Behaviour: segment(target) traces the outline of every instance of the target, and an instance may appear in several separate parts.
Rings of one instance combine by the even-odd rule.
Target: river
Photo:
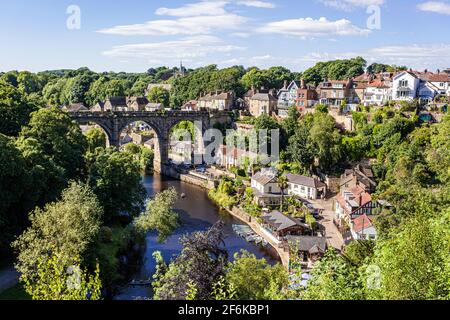
[[[144,186],[150,198],[160,191],[172,186],[181,194],[184,193],[187,197],[178,201],[175,206],[175,210],[180,214],[180,227],[169,237],[165,243],[158,243],[156,233],[149,233],[146,238],[146,247],[141,268],[141,270],[132,278],[136,280],[147,280],[151,278],[155,271],[155,262],[152,255],[154,251],[160,251],[167,263],[175,255],[179,253],[182,248],[179,242],[180,236],[194,232],[206,230],[219,220],[225,221],[225,245],[230,254],[230,259],[232,259],[233,255],[243,249],[255,254],[259,258],[264,258],[271,264],[278,262],[278,257],[275,251],[271,248],[263,248],[257,245],[249,243],[234,233],[232,229],[232,224],[241,223],[229,214],[218,208],[208,197],[206,191],[199,187],[195,186],[173,179],[157,175],[153,176],[145,176],[143,179]],[[133,300],[139,298],[152,298],[152,288],[126,286],[122,290],[114,299],[121,300]]]

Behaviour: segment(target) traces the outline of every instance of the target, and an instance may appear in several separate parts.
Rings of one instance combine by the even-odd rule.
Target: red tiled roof
[[[368,216],[365,214],[364,214],[352,220],[353,224],[353,230],[357,233],[359,233],[371,227],[373,227],[373,217]]]

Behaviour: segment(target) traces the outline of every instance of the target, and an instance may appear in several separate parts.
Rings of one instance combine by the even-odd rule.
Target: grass
[[[31,297],[27,294],[25,290],[21,284],[16,284],[15,286],[10,288],[0,294],[0,300],[31,300]]]

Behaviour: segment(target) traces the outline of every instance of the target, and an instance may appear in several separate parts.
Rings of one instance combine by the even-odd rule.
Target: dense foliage
[[[158,240],[163,243],[167,238],[178,226],[178,214],[172,209],[178,197],[177,192],[173,187],[157,194],[154,199],[149,201],[145,212],[135,219],[135,226],[139,232],[146,233],[155,229],[158,233]]]

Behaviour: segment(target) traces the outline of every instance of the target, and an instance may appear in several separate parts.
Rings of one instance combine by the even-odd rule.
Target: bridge
[[[163,111],[149,112],[145,111],[135,112],[118,112],[100,112],[83,111],[79,112],[69,112],[70,117],[80,125],[92,123],[101,127],[105,132],[109,141],[109,145],[113,147],[120,147],[120,136],[122,131],[134,122],[140,121],[149,125],[156,133],[155,153],[154,170],[157,172],[163,172],[165,167],[169,165],[169,152],[170,134],[173,127],[182,121],[190,121],[197,125],[199,131],[203,133],[210,128],[211,118],[209,111]]]

